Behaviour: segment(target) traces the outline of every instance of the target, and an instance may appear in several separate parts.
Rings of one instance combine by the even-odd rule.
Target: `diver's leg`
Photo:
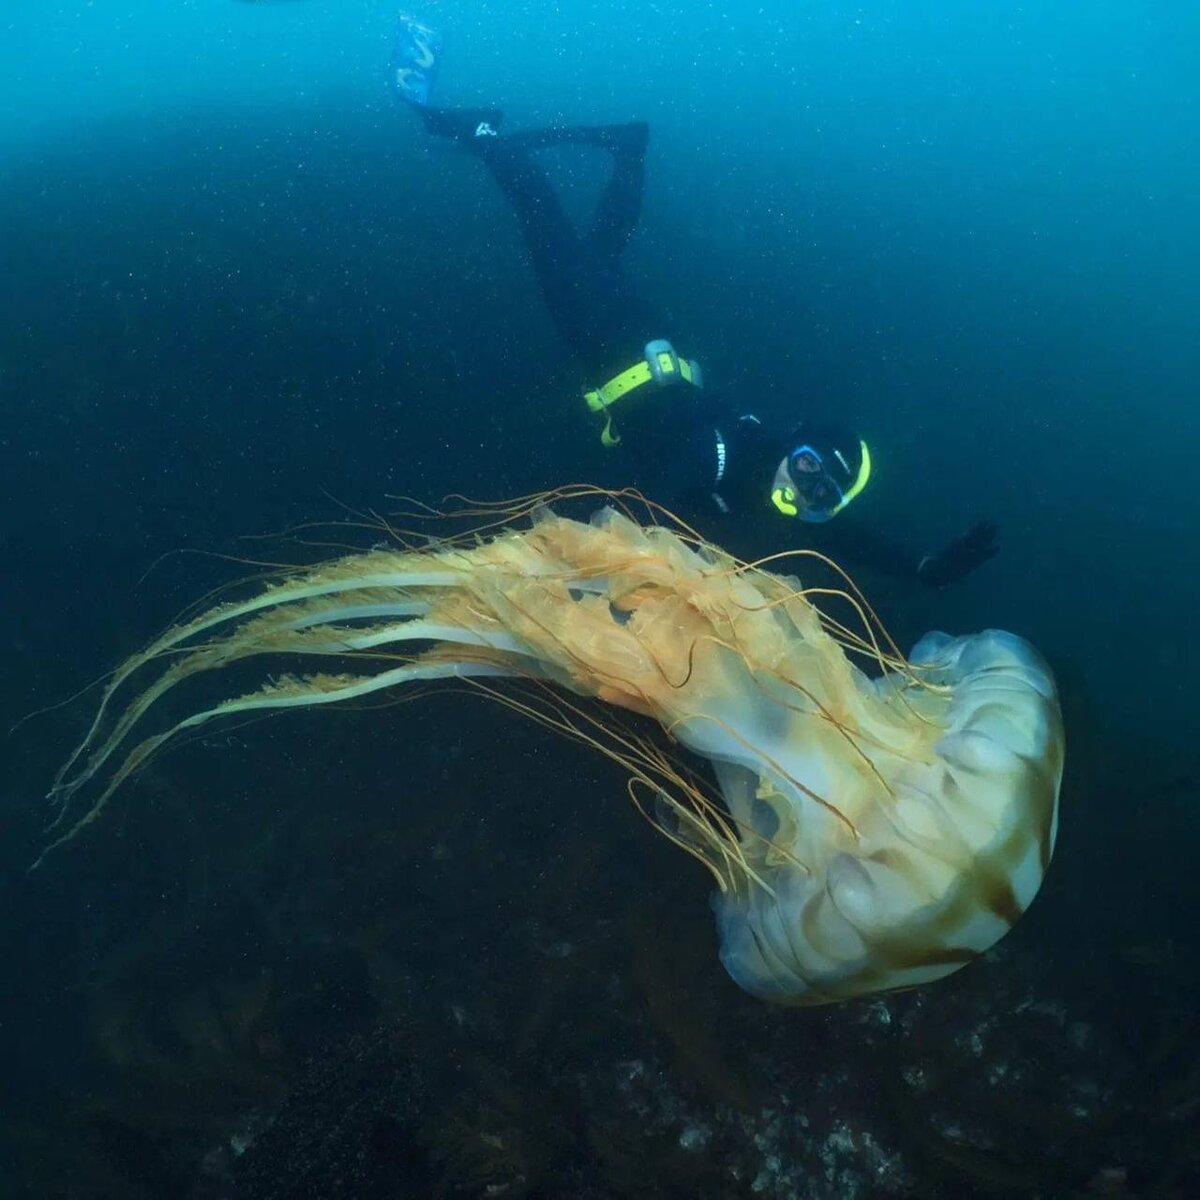
[[[533,145],[528,135],[502,136],[498,131],[503,116],[498,110],[457,110],[426,108],[419,110],[427,130],[437,136],[448,138],[475,155],[486,165],[517,218],[534,266],[546,290],[578,255],[579,239],[548,177],[532,156]]]
[[[503,121],[503,111],[493,108],[465,109],[428,106],[413,106],[429,134],[453,141],[467,149],[476,141],[497,136]]]
[[[601,254],[621,255],[640,219],[644,189],[645,159],[650,127],[644,122],[635,122],[630,124],[602,127],[598,132],[602,139],[599,143],[611,151],[613,158],[611,175],[595,209],[589,239],[594,248]]]
[[[617,256],[623,251],[640,218],[644,188],[644,164],[650,129],[645,121],[624,124],[597,126],[552,127],[519,133],[507,139],[510,144],[531,151],[562,145],[592,146],[609,151],[613,159],[610,177],[596,205],[588,240],[598,253]]]
[[[542,243],[553,242],[556,248],[566,247],[568,241],[579,244],[548,178],[532,158],[533,151],[564,145],[592,146],[609,151],[613,158],[612,172],[595,208],[588,243],[600,255],[620,255],[640,220],[644,183],[644,166],[650,128],[644,121],[617,125],[548,127],[500,137],[498,132],[503,118],[498,109],[457,110],[426,107],[419,111],[428,131],[478,153],[489,167],[519,220],[532,251]]]
[[[578,267],[580,241],[546,175],[531,157],[534,145],[499,136],[503,114],[497,109],[443,109],[430,104],[442,43],[439,32],[406,14],[400,15],[393,61],[393,81],[400,98],[419,116],[429,133],[452,141],[478,155],[487,165],[518,220],[531,260],[548,303],[553,307],[555,298],[569,293],[574,282],[570,275]]]
[[[480,148],[479,156],[488,168],[516,216],[535,269],[545,286],[569,269],[578,257],[579,239],[547,175],[526,151],[506,138],[491,140]]]

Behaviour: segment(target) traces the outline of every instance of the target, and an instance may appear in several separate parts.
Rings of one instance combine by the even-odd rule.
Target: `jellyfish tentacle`
[[[178,657],[152,685],[139,694],[123,713],[106,739],[99,745],[80,774],[56,790],[64,802],[99,771],[151,708],[176,686],[198,673],[224,668],[257,654],[284,653],[318,656],[351,656],[413,641],[435,641],[440,643],[484,646],[516,655],[533,656],[526,645],[500,630],[483,632],[441,622],[414,619],[366,630],[325,625],[320,612],[308,612],[293,619],[265,622],[263,628],[199,646]],[[394,603],[344,605],[328,611],[338,619],[384,615],[417,615],[429,610],[427,602]],[[61,808],[59,818],[49,827],[52,831],[63,821]]]
[[[49,853],[95,821],[120,786],[166,744],[180,734],[218,719],[247,713],[312,707],[345,702],[421,680],[437,680],[475,676],[505,676],[512,673],[510,668],[494,663],[447,660],[429,662],[418,661],[369,676],[333,675],[287,676],[266,684],[256,692],[223,702],[183,719],[164,732],[146,738],[130,751],[87,812],[44,849],[30,869],[36,869]]]
[[[374,572],[330,580],[323,578],[320,572],[304,574],[297,580],[274,584],[264,592],[247,600],[227,602],[169,629],[142,651],[130,657],[114,671],[106,686],[89,730],[56,775],[50,794],[52,798],[64,792],[69,795],[75,788],[65,788],[63,784],[75,763],[91,746],[98,734],[113,698],[126,681],[142,667],[185,642],[217,626],[233,622],[267,608],[346,591],[358,591],[374,587],[400,590],[419,587],[450,586],[454,581],[453,573],[393,570],[389,572]],[[346,566],[377,558],[375,553],[342,560]],[[84,769],[76,784],[86,782],[95,772]],[[391,554],[393,561],[406,556]]]

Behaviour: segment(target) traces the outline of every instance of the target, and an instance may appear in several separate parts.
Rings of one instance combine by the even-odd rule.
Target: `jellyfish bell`
[[[729,889],[714,896],[723,964],[741,987],[768,1000],[810,1004],[922,984],[949,974],[993,945],[1027,908],[1041,883],[1054,846],[1063,743],[1054,685],[1046,666],[1028,644],[1010,634],[991,631],[959,639],[932,633],[917,644],[910,657],[918,687],[896,674],[859,682],[858,742],[871,766],[839,754],[831,743],[804,745],[803,729],[796,729],[778,766],[756,775],[744,765],[718,765],[721,788],[732,813],[762,836],[755,845],[772,889]],[[803,788],[816,782],[837,800],[837,816],[807,802]],[[767,867],[779,844],[788,846],[797,861]]]
[[[844,593],[862,628],[850,628],[822,612],[797,581],[742,562],[672,526],[639,523],[613,506],[584,523],[533,505],[530,525],[417,549],[376,549],[292,574],[245,600],[219,605],[170,630],[113,672],[88,735],[55,781],[65,840],[98,816],[115,790],[173,735],[226,716],[333,703],[432,679],[465,680],[547,725],[593,745],[629,768],[634,799],[651,808],[663,833],[707,867],[717,886],[714,901],[722,962],[739,985],[764,1000],[814,1005],[924,983],[950,973],[995,943],[1031,903],[1054,845],[1064,739],[1053,680],[1041,657],[1021,638],[993,631],[962,638],[928,634],[906,660],[887,644],[870,610],[851,588]],[[279,677],[132,743],[134,731],[151,724],[162,696],[197,675],[265,654],[338,659],[353,671]],[[650,718],[676,743],[709,764],[708,778],[637,730],[584,707],[580,697]],[[853,659],[877,664],[873,679]]]

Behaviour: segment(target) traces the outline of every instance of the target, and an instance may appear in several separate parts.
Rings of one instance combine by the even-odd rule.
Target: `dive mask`
[[[833,461],[812,445],[804,444],[791,451],[779,464],[772,486],[771,501],[779,512],[812,523],[821,523],[829,520],[854,499],[866,484],[870,474],[870,457],[865,443],[860,441],[861,464],[856,478],[845,488],[838,481],[838,474],[849,481],[852,470],[840,451],[832,450]]]

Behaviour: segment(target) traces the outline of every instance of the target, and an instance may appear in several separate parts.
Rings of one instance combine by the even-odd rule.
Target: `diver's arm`
[[[952,540],[936,552],[922,554],[866,525],[844,516],[837,517],[838,527],[831,539],[835,557],[869,566],[894,578],[916,581],[929,588],[940,588],[961,579],[995,555],[998,549],[996,527],[989,522],[979,521],[964,534]]]
[[[925,556],[918,565],[918,578],[928,587],[941,587],[961,579],[994,556],[998,550],[996,525],[986,521],[978,521],[962,535],[953,539],[937,553]]]
[[[829,526],[828,545],[832,557],[844,565],[857,565],[868,566],[892,578],[911,581],[921,581],[922,565],[928,558],[913,547],[881,533],[878,529],[847,514],[839,514]]]

